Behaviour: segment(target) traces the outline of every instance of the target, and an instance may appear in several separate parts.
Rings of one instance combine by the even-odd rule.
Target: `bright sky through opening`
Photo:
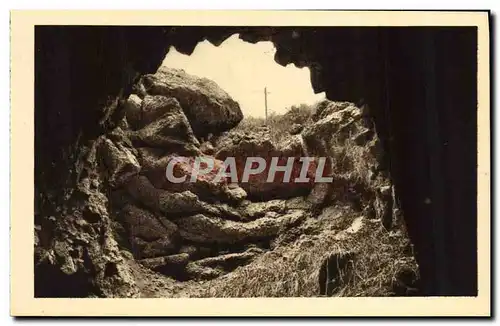
[[[270,42],[259,42],[255,44],[248,43],[239,39],[239,35],[235,34],[228,38],[218,48],[207,41],[200,42],[190,56],[181,54],[172,46],[162,64],[168,67],[182,69],[190,74],[208,78],[214,81],[234,99],[238,102],[245,116],[265,117],[264,90],[266,86],[269,93],[267,97],[269,113],[273,112],[279,114],[285,113],[289,106],[303,104],[313,104],[325,98],[325,93],[314,94],[310,80],[310,70],[306,68],[299,69],[293,64],[284,67],[274,62],[275,46]]]

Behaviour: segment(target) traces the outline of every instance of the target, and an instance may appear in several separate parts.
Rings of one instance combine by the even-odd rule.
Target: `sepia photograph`
[[[124,314],[177,315],[136,309],[142,300],[210,298],[265,300],[320,300],[322,309],[348,298],[363,298],[384,306],[386,315],[405,314],[381,298],[430,300],[423,304],[447,315],[471,314],[490,315],[489,104],[489,12],[362,12],[325,12],[182,12],[151,13],[150,25],[146,13],[116,15],[116,24],[107,12],[87,12],[78,19],[79,11],[54,12],[54,19],[40,19],[42,12],[11,12],[14,39],[28,47],[11,57],[23,66],[34,86],[12,83],[12,105],[20,110],[13,117],[13,154],[25,147],[29,163],[13,164],[12,187],[24,164],[32,164],[28,188],[17,193],[25,199],[17,204],[14,188],[11,232],[13,293],[31,293],[31,300],[50,305],[45,299],[82,299],[99,308],[101,299],[135,299],[129,303],[115,301]],[[348,308],[344,311],[313,310],[314,315],[358,315]],[[58,308],[56,315],[77,315],[78,300],[70,307]],[[106,315],[114,310],[97,309],[91,315]],[[435,300],[458,300],[449,302],[448,311]],[[301,303],[282,303],[281,312]],[[46,314],[54,305],[46,310],[32,309],[35,314]],[[15,146],[15,141],[32,143],[27,147]],[[31,138],[18,135],[31,129]],[[22,18],[30,20],[20,32]],[[27,215],[15,214],[15,205]],[[30,311],[19,302],[18,311]]]

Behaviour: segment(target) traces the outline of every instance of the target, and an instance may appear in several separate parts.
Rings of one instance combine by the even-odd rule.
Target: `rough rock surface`
[[[177,226],[161,215],[156,215],[146,210],[131,205],[127,205],[121,210],[120,214],[123,219],[126,226],[127,232],[130,238],[130,244],[131,250],[136,258],[151,257],[174,253],[178,246],[178,238]]]
[[[175,155],[167,155],[156,160],[153,164],[145,166],[145,173],[156,188],[177,192],[186,190],[194,193],[200,197],[209,200],[215,197],[225,201],[234,202],[241,202],[246,196],[244,190],[239,188],[237,184],[229,185],[227,178],[222,176],[218,176],[219,170],[224,170],[222,161],[216,159],[210,156],[201,155],[196,157],[182,157]],[[175,182],[167,177],[167,173],[171,173],[182,182]],[[214,164],[209,173],[202,173],[201,170],[210,168],[209,164]],[[196,159],[201,159],[198,167],[195,161]],[[168,167],[170,163],[172,168],[169,172]],[[207,160],[206,162],[201,160]]]
[[[99,153],[106,168],[109,174],[108,183],[113,187],[118,187],[126,183],[128,179],[138,174],[141,168],[135,155],[126,147],[121,143],[115,143],[111,140],[106,138],[102,140],[99,150]]]
[[[198,146],[199,144],[193,133],[192,129],[178,102],[175,98],[171,98],[163,96],[146,96],[142,101],[139,109],[139,113],[136,113],[136,108],[133,104],[128,106],[132,121],[134,129],[128,132],[128,136],[136,147],[142,147],[165,148],[171,147],[177,150],[191,151],[195,151],[194,146]],[[129,102],[135,103],[137,95],[130,95]]]
[[[282,213],[286,210],[286,201],[277,199],[276,200],[272,200],[264,202],[260,202],[250,203],[244,207],[244,214],[247,218],[253,220],[265,216],[265,214],[269,212]]]
[[[390,183],[378,172],[379,149],[376,138],[366,124],[361,110],[350,103],[339,103],[324,101],[318,105],[309,122],[302,125],[300,134],[288,136],[278,144],[271,141],[269,128],[260,128],[246,134],[234,130],[217,136],[209,135],[202,145],[197,141],[177,101],[167,96],[142,94],[142,100],[137,96],[129,97],[130,107],[140,107],[140,114],[130,115],[134,120],[131,127],[137,130],[125,130],[117,139],[137,147],[130,150],[137,156],[140,167],[139,175],[130,175],[122,187],[131,199],[119,200],[121,207],[119,214],[124,222],[133,255],[144,266],[180,281],[194,280],[203,281],[221,278],[241,266],[249,265],[269,249],[273,251],[289,246],[306,234],[319,234],[323,224],[335,228],[342,223],[342,217],[335,208],[334,202],[350,203],[355,210],[366,213],[367,217],[377,220],[389,231],[393,225],[393,208]],[[322,175],[316,175],[317,161],[311,164],[305,176],[310,180],[304,183],[292,182],[300,175],[302,166],[298,158],[309,155],[327,158]],[[281,182],[284,172],[278,172],[274,182],[267,182],[271,157],[279,157],[278,165],[284,165],[289,158],[293,161],[290,183]],[[267,164],[266,169],[250,177],[247,183],[242,180],[243,168],[247,157],[263,157]],[[362,217],[351,224],[339,226],[340,231],[331,236],[337,241],[345,241],[362,228],[365,223]],[[231,173],[221,178],[217,175],[226,157],[235,157],[237,180],[232,180]],[[207,162],[195,167],[196,157],[208,159],[215,164],[208,174],[198,174],[199,169],[207,169]],[[171,171],[176,178],[185,178],[187,182],[176,183],[166,177],[168,163],[173,163]],[[181,146],[170,146],[160,140],[165,136],[177,138]],[[331,284],[338,284],[328,275],[323,277],[331,281],[320,294],[332,295]],[[317,177],[332,177],[333,182],[315,183]],[[366,160],[367,171],[358,168],[359,160]],[[251,202],[256,199],[265,201]]]
[[[240,183],[241,187],[248,193],[249,197],[256,199],[262,200],[274,198],[286,198],[306,194],[312,189],[316,171],[316,166],[314,162],[309,165],[306,171],[306,177],[309,181],[297,181],[301,173],[304,163],[299,159],[305,154],[300,136],[293,137],[283,144],[274,144],[265,132],[254,133],[245,135],[239,132],[230,132],[228,135],[218,140],[216,158],[223,161],[229,157],[235,157],[236,173],[238,180],[242,180],[247,162],[249,157],[258,157],[264,159],[265,163],[265,169],[261,172],[248,175],[248,182]],[[289,177],[289,182],[283,182],[285,179],[285,172],[281,171],[276,171],[274,177],[270,176],[270,170],[273,158],[276,159],[276,166],[281,167],[288,165],[292,167]],[[252,167],[257,168],[259,163],[255,162]]]
[[[138,262],[149,268],[155,270],[160,270],[164,269],[166,270],[170,269],[181,268],[187,265],[189,261],[189,254],[179,254],[161,257],[143,259]]]
[[[214,257],[210,257],[196,261],[199,266],[205,267],[209,267],[214,268],[225,271],[230,271],[234,269],[239,266],[247,264],[255,258],[260,254],[264,252],[262,249],[254,248],[250,248],[244,252],[238,253],[232,253],[218,256]]]
[[[372,215],[381,220],[388,221],[392,220],[393,200],[392,196],[386,196],[380,200],[376,199],[381,197],[379,189],[391,188],[391,180],[382,167],[383,159],[383,150],[380,142],[372,129],[371,121],[364,109],[347,102],[333,102],[325,100],[317,105],[311,117],[312,123],[306,125],[301,133],[308,155],[328,157],[324,175],[332,177],[334,182],[326,184],[316,184],[307,199],[315,206],[321,206],[331,201],[349,201],[356,210],[365,211],[368,215]],[[393,222],[384,222],[388,230]]]
[[[227,212],[224,205],[214,205],[201,201],[196,195],[189,191],[175,192],[171,192],[161,189],[155,188],[146,176],[138,176],[130,180],[126,187],[127,191],[133,198],[153,211],[165,214],[168,218],[173,219],[180,215],[199,213],[218,214],[222,212]]]
[[[178,99],[196,135],[201,137],[211,133],[219,133],[234,127],[244,118],[238,103],[234,101],[231,97],[214,82],[205,78],[200,78],[186,73],[182,70],[162,67],[154,74],[143,76],[141,82],[144,86],[145,91],[151,95],[162,95]]]
[[[208,267],[203,267],[199,265],[195,262],[190,262],[186,267],[185,272],[187,277],[191,279],[200,280],[208,280],[216,278],[221,276],[223,273],[222,271],[218,270]]]
[[[216,217],[212,217],[200,214],[182,218],[176,221],[181,235],[185,239],[199,243],[230,243],[237,243],[261,238],[272,237],[288,227],[292,227],[306,218],[306,214],[302,211],[297,211],[275,218],[263,217],[257,220],[245,223],[226,220]]]
[[[357,133],[360,124],[356,123],[363,117],[361,109],[349,103],[343,103],[339,106],[334,102],[326,101],[322,101],[327,103],[325,109],[321,110],[321,105],[313,115],[313,120],[318,119],[314,123],[305,127],[301,133],[302,136],[307,145],[308,149],[313,152],[322,150],[321,145],[316,143],[323,142],[328,143],[333,137],[341,143],[351,135]]]
[[[99,145],[108,141],[105,137],[101,137],[85,150],[86,154],[82,160],[81,173],[81,178],[72,198],[72,212],[68,212],[65,207],[54,212],[54,216],[42,221],[42,225],[36,230],[39,241],[39,246],[35,248],[35,281],[37,293],[43,293],[51,297],[86,297],[90,296],[111,297],[136,297],[140,295],[140,291],[135,282],[131,268],[127,262],[128,258],[123,256],[113,235],[108,208],[108,199],[99,189],[103,183],[110,181],[103,179],[106,174],[100,172],[100,153],[105,157],[109,152],[105,154],[98,150]],[[128,154],[112,152],[112,159],[124,158],[125,163],[129,158]],[[112,147],[112,149],[124,149],[123,147]],[[122,166],[121,161],[114,166]],[[52,229],[53,233],[47,233]]]
[[[150,258],[167,255],[174,254],[177,252],[179,245],[177,241],[179,237],[175,234],[171,236],[166,235],[158,239],[151,241],[147,241],[137,237],[131,237],[131,251],[135,259]]]
[[[147,211],[131,205],[126,205],[128,206],[124,207],[121,213],[125,223],[128,225],[130,234],[133,237],[139,237],[145,240],[149,241],[156,240],[167,234],[167,231],[163,225],[157,217],[153,214]]]
[[[97,271],[96,284],[101,296],[132,296],[145,295],[144,285],[162,275],[186,284],[223,280],[280,252],[294,246],[299,241],[303,250],[314,246],[314,237],[328,229],[328,241],[346,242],[364,229],[372,219],[389,230],[394,226],[392,189],[378,170],[380,148],[375,136],[364,123],[361,110],[350,103],[321,102],[310,121],[296,128],[296,135],[288,135],[278,143],[271,141],[269,128],[263,127],[246,134],[235,131],[221,134],[241,121],[240,107],[212,82],[162,67],[156,74],[144,76],[136,86],[136,92],[123,102],[125,115],[120,120],[119,126],[98,139],[91,150],[81,185],[87,187],[81,211],[75,213],[75,225],[90,230],[91,252],[86,246],[76,245],[76,253],[72,252],[74,237],[57,239],[52,251],[36,250],[38,261],[49,268],[58,260],[62,272],[79,282],[80,273],[90,266]],[[333,177],[334,183],[315,183],[317,163],[313,162],[302,176],[302,162],[298,159],[304,156],[329,157],[322,175]],[[242,180],[247,157],[262,157],[266,163],[266,169],[249,177],[248,183]],[[267,182],[272,157],[278,158],[278,167],[291,161],[290,183],[283,182],[284,172],[278,172],[272,182]],[[218,173],[226,157],[235,157],[237,180],[227,176],[219,178]],[[200,157],[208,159],[215,164],[207,175],[197,173],[206,166],[195,167],[195,159]],[[366,158],[372,175],[361,175],[357,165],[358,161]],[[338,213],[336,204],[357,201],[359,207]],[[173,175],[178,178],[186,178],[186,182],[177,183],[167,179],[167,166],[173,162]],[[366,212],[366,217],[344,225],[353,211]],[[46,241],[40,226],[35,233],[37,246]],[[323,267],[316,266],[324,257],[317,256],[309,263],[320,273]],[[343,157],[348,163],[337,160],[339,148],[349,148]],[[299,259],[296,270],[305,270],[309,266]],[[156,272],[155,276],[141,276],[144,268]],[[104,185],[110,187],[109,201],[102,189]],[[309,178],[308,182],[296,182],[299,176]],[[96,246],[97,238],[105,240]],[[327,274],[326,280],[336,282]],[[328,295],[339,290],[328,290]]]

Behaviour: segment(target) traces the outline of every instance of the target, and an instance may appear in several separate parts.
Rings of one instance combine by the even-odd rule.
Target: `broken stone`
[[[227,220],[224,220],[218,217],[207,216],[200,214],[188,217],[182,218],[176,221],[179,227],[180,233],[183,238],[194,242],[203,243],[235,243],[247,241],[254,239],[270,237],[277,235],[283,229],[296,225],[304,220],[306,216],[303,211],[295,211],[288,214],[275,218],[261,218],[254,221],[244,223]]]
[[[131,179],[126,186],[128,193],[135,199],[154,211],[166,213],[185,213],[206,211],[196,195],[188,191],[177,193],[173,193],[158,189],[153,186],[147,177],[143,176],[138,176]]]
[[[211,207],[218,212],[211,215],[216,215],[222,218],[236,221],[240,221],[244,220],[239,211],[233,208],[227,204],[217,204],[209,206]]]
[[[317,218],[319,220],[329,220],[336,219],[340,217],[342,213],[341,212],[337,207],[333,206],[329,206],[324,208]]]
[[[258,202],[250,203],[245,206],[243,213],[246,217],[246,218],[251,220],[259,218],[264,216],[267,212],[271,212],[282,213],[286,210],[286,201],[277,199],[278,200],[272,200],[264,202]]]
[[[188,245],[186,246],[182,246],[179,251],[179,253],[186,253],[190,256],[190,260],[191,259],[196,255],[198,251],[197,247],[196,247],[192,245]]]
[[[222,271],[218,270],[208,267],[203,267],[199,265],[195,262],[192,262],[188,263],[185,269],[185,275],[186,279],[203,280],[208,280],[216,278],[221,276],[223,273]]]
[[[209,256],[213,253],[213,249],[212,249],[208,247],[189,245],[184,245],[179,251],[179,253],[187,253],[190,255],[190,259],[193,260],[201,259]]]
[[[240,266],[247,264],[252,261],[255,257],[264,252],[262,249],[256,248],[251,248],[246,251],[241,253],[233,253],[212,257],[205,258],[195,262],[200,266],[205,267],[209,267],[218,269],[223,270],[227,272],[231,271]]]
[[[324,100],[316,104],[315,109],[311,117],[314,122],[316,122],[326,117],[334,112],[340,111],[352,105],[352,103],[348,102],[333,102],[328,100]]]
[[[285,203],[285,207],[287,210],[294,209],[308,210],[311,209],[311,203],[304,197],[294,197],[294,198],[287,199]]]
[[[229,183],[228,186],[227,190],[228,196],[234,203],[241,203],[247,196],[247,195],[246,191],[242,188],[237,185],[239,184]]]
[[[314,187],[311,192],[308,196],[307,198],[307,202],[313,207],[321,207],[325,204],[326,204],[328,200],[331,197],[333,188],[331,183],[317,183]]]
[[[131,178],[140,172],[141,168],[137,159],[132,153],[130,149],[127,148],[120,143],[115,144],[109,139],[104,138],[99,149],[99,151],[110,177],[108,180],[111,187],[116,188],[124,184]]]
[[[178,193],[173,193],[165,191],[159,191],[159,210],[167,214],[170,213],[182,213],[199,212],[203,212],[210,211],[209,207],[204,205],[201,201],[199,201],[197,196],[189,191],[186,191]]]
[[[189,261],[189,255],[184,253],[180,254],[153,258],[150,258],[139,260],[139,262],[146,267],[159,272],[164,273],[170,273],[169,269],[173,270],[177,270],[181,269],[187,265]]]
[[[184,115],[180,106],[179,102],[174,98],[162,96],[152,96],[148,95],[143,98],[141,105],[141,117],[138,129],[148,125],[153,122],[163,119],[165,114],[171,114],[175,117],[183,121],[178,121],[182,125],[181,129],[188,132],[188,124],[187,120]]]
[[[125,103],[125,106],[124,104],[126,118],[130,126],[134,129],[139,125],[141,117],[141,109],[142,99],[138,96],[135,94],[131,94],[128,99]]]
[[[270,211],[271,212],[266,212],[264,216],[266,218],[276,218],[280,216],[280,214],[276,212]]]
[[[241,220],[243,219],[238,211],[226,204],[211,204],[200,201],[196,195],[189,191],[177,192],[171,192],[155,188],[146,176],[138,176],[131,179],[126,186],[127,191],[130,195],[133,198],[155,212],[162,213],[157,216],[164,214],[170,219],[176,219],[180,215],[201,213],[218,216],[229,219],[236,220]]]

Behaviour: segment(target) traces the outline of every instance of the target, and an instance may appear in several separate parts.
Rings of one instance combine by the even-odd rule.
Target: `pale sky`
[[[324,93],[314,94],[310,80],[310,71],[307,67],[300,69],[292,64],[284,67],[274,62],[275,46],[270,42],[259,42],[255,44],[248,43],[239,39],[239,34],[229,37],[218,48],[207,41],[201,42],[197,45],[193,53],[189,56],[181,54],[172,47],[165,58],[162,65],[173,68],[183,69],[190,74],[211,79],[229,94],[234,100],[238,102],[245,116],[264,117],[265,112],[264,97],[264,87],[267,87],[268,95],[268,112],[285,113],[287,107],[303,103],[312,104],[325,97]]]

